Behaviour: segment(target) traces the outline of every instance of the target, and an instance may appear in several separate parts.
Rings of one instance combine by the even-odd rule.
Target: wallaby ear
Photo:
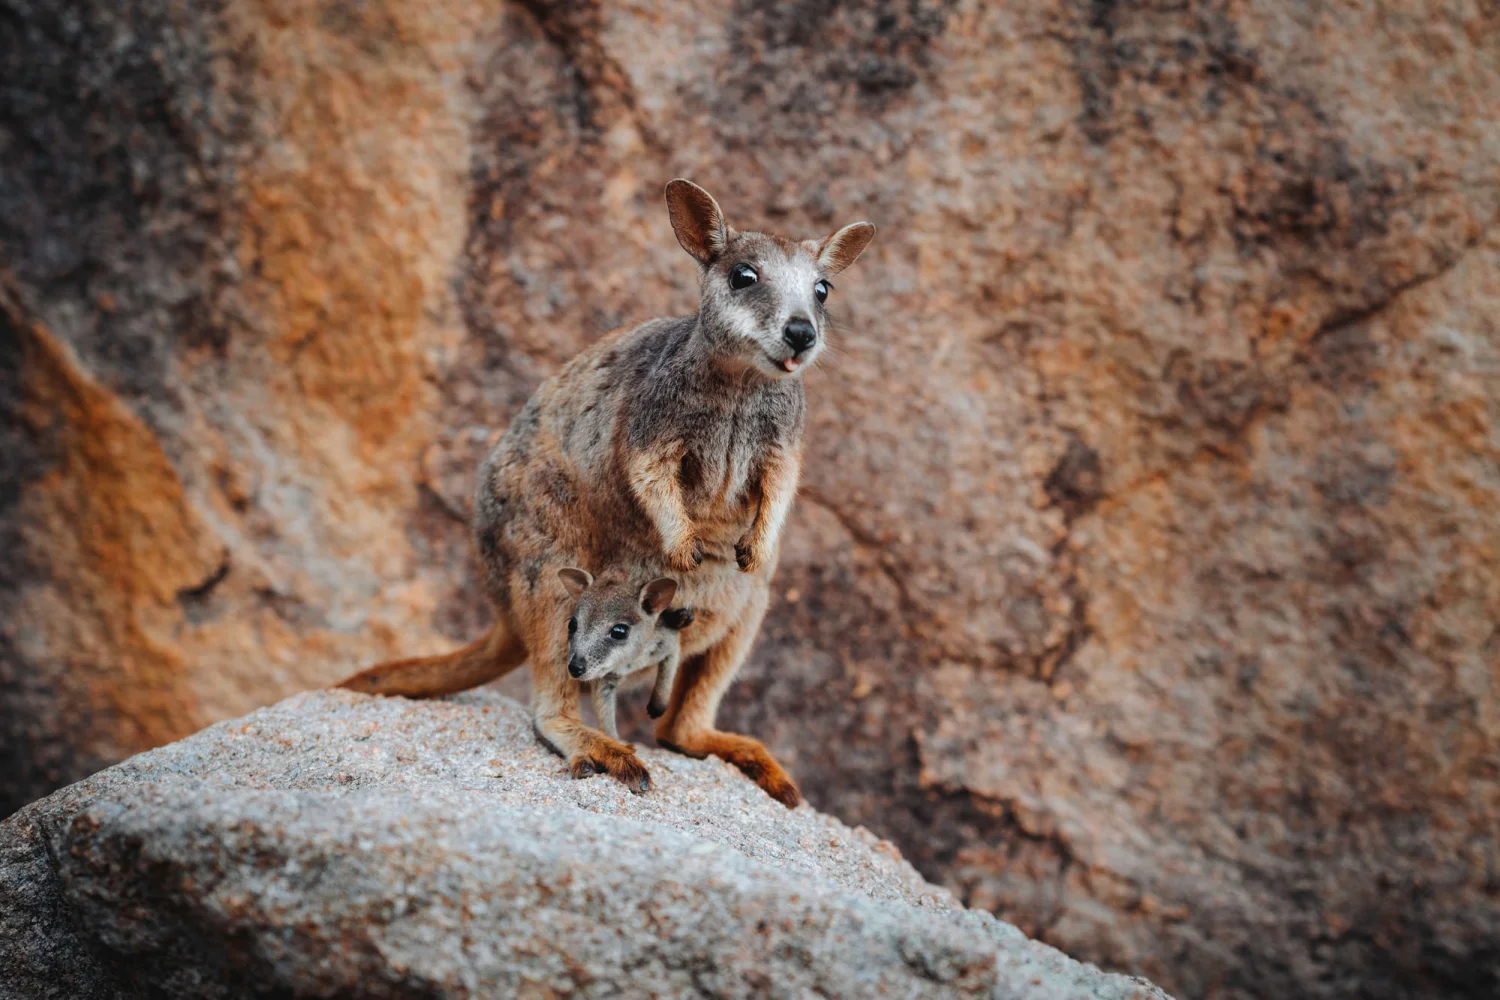
[[[641,592],[641,605],[644,612],[649,615],[655,616],[665,609],[674,597],[679,586],[675,579],[663,577],[653,580],[644,587]]]
[[[666,185],[665,194],[671,223],[680,245],[701,264],[708,265],[726,248],[729,234],[721,209],[715,200],[707,191],[686,179],[678,178]]]
[[[874,238],[877,228],[869,222],[858,222],[842,228],[819,243],[808,241],[807,245],[820,265],[831,275],[837,274],[851,265]]]
[[[571,567],[557,570],[557,575],[567,590],[575,599],[580,598],[585,591],[592,585],[593,579],[591,575],[582,569]]]

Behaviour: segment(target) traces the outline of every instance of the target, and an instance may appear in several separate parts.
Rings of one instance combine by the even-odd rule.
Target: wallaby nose
[[[586,667],[586,662],[581,656],[575,655],[568,661],[568,670],[571,676],[575,678],[579,678],[585,673]]]
[[[794,351],[799,353],[811,347],[816,342],[816,330],[808,319],[798,317],[790,320],[784,328],[783,339]]]

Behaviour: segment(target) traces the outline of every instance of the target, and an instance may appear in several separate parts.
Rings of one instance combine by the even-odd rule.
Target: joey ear
[[[810,240],[805,244],[823,268],[831,275],[837,274],[851,265],[874,238],[877,228],[869,222],[858,222],[842,228],[819,243]]]
[[[575,599],[581,597],[584,592],[592,585],[593,579],[591,575],[582,569],[571,567],[557,570],[557,575],[567,590]]]
[[[666,608],[675,595],[679,585],[675,579],[663,577],[653,580],[644,587],[641,592],[641,605],[644,612],[649,615],[657,615]]]
[[[726,247],[729,237],[729,232],[719,205],[707,191],[686,179],[678,178],[666,185],[665,194],[671,223],[680,245],[704,266],[709,265]]]

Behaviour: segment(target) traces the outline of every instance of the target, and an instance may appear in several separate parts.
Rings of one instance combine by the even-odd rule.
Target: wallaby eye
[[[628,625],[622,624],[616,624],[610,629],[610,637],[616,641],[623,641],[628,637],[630,629]]]
[[[825,280],[819,280],[814,287],[814,292],[819,303],[825,302],[832,288],[831,284]]]
[[[575,617],[569,619],[568,624],[568,634],[571,636],[575,634],[577,629],[577,619]]]
[[[750,287],[758,281],[758,274],[754,268],[747,264],[742,263],[734,266],[730,271],[729,280],[732,289],[739,290]]]

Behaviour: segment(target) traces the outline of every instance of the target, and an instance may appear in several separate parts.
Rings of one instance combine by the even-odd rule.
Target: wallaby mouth
[[[768,352],[766,356],[772,367],[786,374],[795,374],[808,365],[816,350],[796,351],[788,357],[780,358]]]

